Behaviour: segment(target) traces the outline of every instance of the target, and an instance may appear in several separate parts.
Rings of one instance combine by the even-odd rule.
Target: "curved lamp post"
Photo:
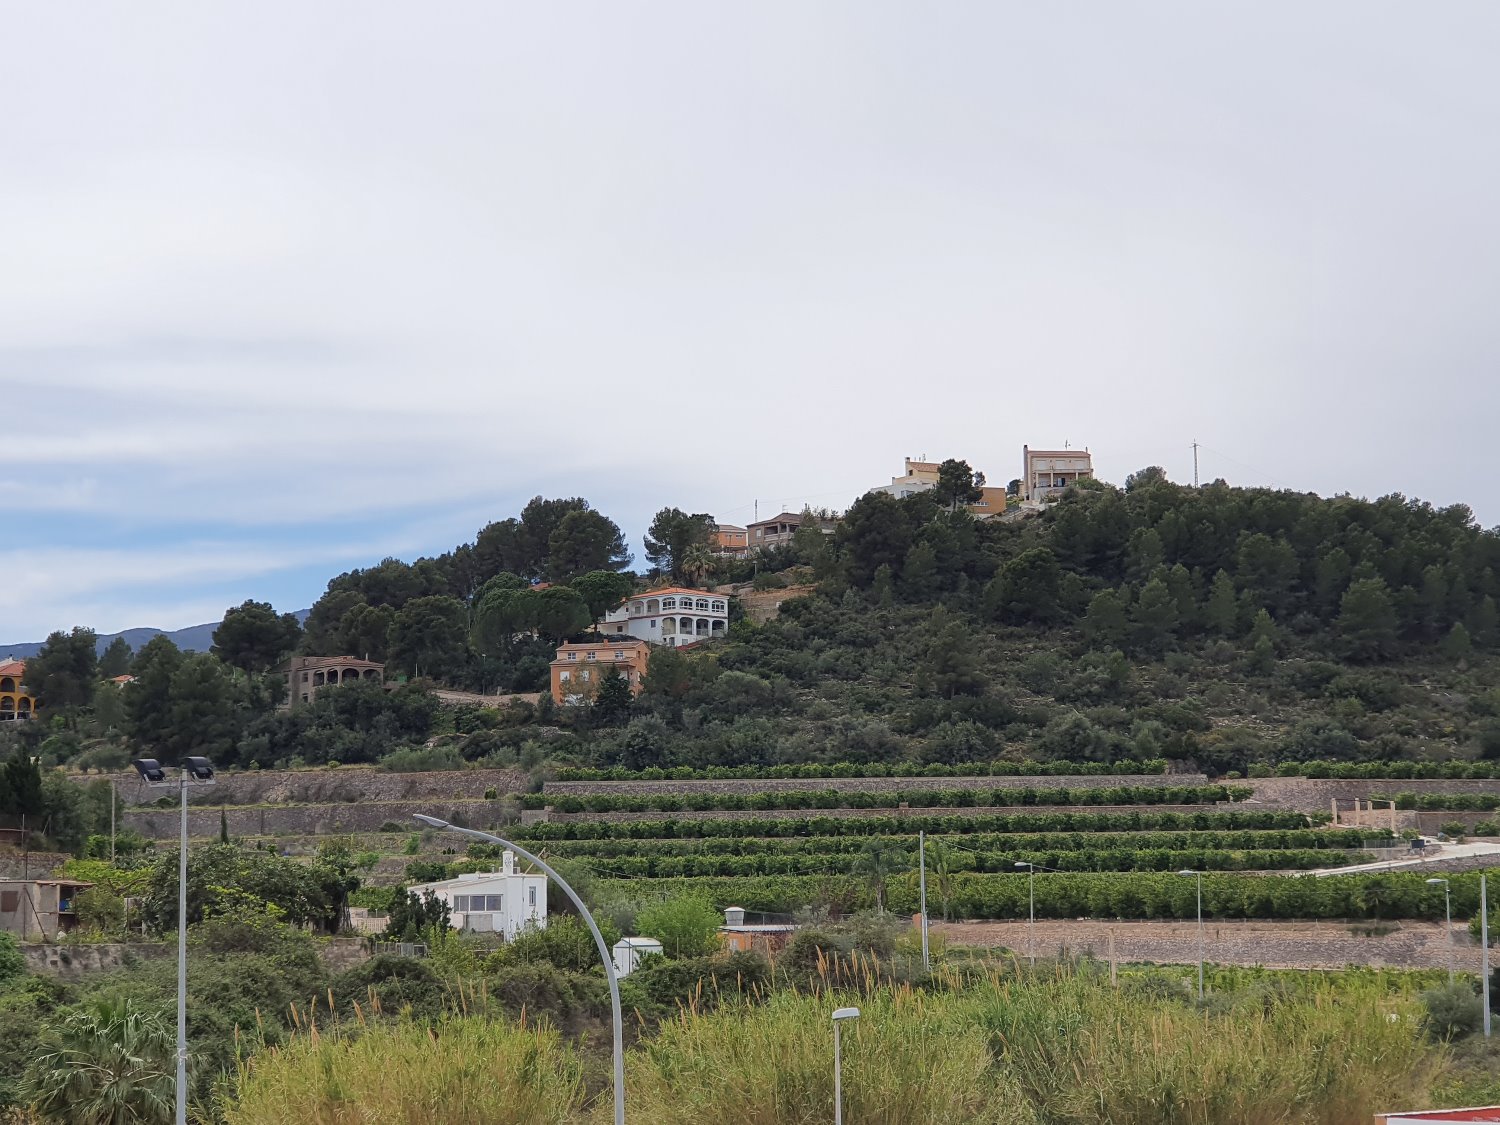
[[[414,813],[415,819],[431,827],[461,834],[500,845],[516,853],[539,868],[562,889],[578,910],[592,934],[604,965],[611,1001],[613,1022],[614,1116],[615,1125],[625,1125],[625,1103],[622,1011],[617,977],[610,952],[590,912],[577,894],[559,874],[540,858],[514,843],[496,835],[478,830],[460,827],[431,816]]]

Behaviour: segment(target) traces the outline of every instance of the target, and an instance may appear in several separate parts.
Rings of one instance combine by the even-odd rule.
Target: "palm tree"
[[[170,1125],[175,1109],[175,1033],[162,1014],[144,1009],[131,1000],[100,1000],[65,1013],[44,1031],[44,1052],[33,1061],[22,1080],[20,1093],[44,1122],[54,1125]]]
[[[863,875],[875,891],[877,913],[884,913],[886,883],[890,876],[898,872],[903,865],[903,855],[885,843],[875,842],[867,846],[857,859],[854,873]]]
[[[939,840],[933,840],[927,847],[930,869],[933,873],[935,886],[941,906],[943,922],[951,921],[950,911],[954,888],[953,870],[954,858],[952,850]]]

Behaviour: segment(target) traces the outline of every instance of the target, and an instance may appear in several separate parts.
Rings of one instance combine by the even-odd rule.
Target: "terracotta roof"
[[[752,528],[777,523],[794,523],[800,525],[803,517],[801,513],[793,513],[784,511],[766,520],[756,521],[748,526]]]
[[[0,662],[0,676],[19,677],[24,674],[25,665],[24,661],[12,659]]]
[[[617,637],[604,639],[599,641],[565,643],[558,646],[558,651],[572,650],[577,651],[599,648],[618,648],[624,646],[647,645],[645,640],[630,635],[622,634]]]
[[[298,670],[311,670],[330,666],[351,667],[366,669],[384,669],[384,664],[349,656],[329,656],[325,657],[296,657]],[[284,662],[276,671],[289,671],[290,662]]]
[[[714,593],[710,591],[699,589],[676,587],[660,588],[640,594],[634,595],[628,600],[638,600],[642,598],[667,596],[687,594],[697,597],[724,597],[725,595]]]
[[[109,678],[111,683],[125,684],[134,682],[136,678],[132,675],[125,674]]]

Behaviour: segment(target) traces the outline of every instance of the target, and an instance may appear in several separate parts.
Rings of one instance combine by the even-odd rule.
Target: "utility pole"
[[[931,968],[930,960],[928,919],[925,866],[925,831],[919,831],[920,906],[921,926],[921,940],[924,971],[930,974]]]
[[[1192,442],[1194,474],[1194,487],[1199,488],[1199,465],[1198,456],[1199,444],[1196,440]]]
[[[1483,1023],[1483,1034],[1488,1039],[1491,1034],[1490,982],[1487,897],[1487,876],[1481,872],[1480,879],[1481,904],[1482,984]]]

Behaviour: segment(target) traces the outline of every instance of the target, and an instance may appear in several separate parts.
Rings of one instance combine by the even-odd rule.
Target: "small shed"
[[[14,934],[22,940],[54,941],[59,934],[73,929],[78,923],[74,901],[78,893],[93,887],[92,883],[73,880],[49,879],[27,880],[0,879],[0,929]]]
[[[662,943],[655,939],[640,937],[624,937],[613,946],[613,959],[617,976],[623,978],[635,971],[646,956],[663,953]]]

